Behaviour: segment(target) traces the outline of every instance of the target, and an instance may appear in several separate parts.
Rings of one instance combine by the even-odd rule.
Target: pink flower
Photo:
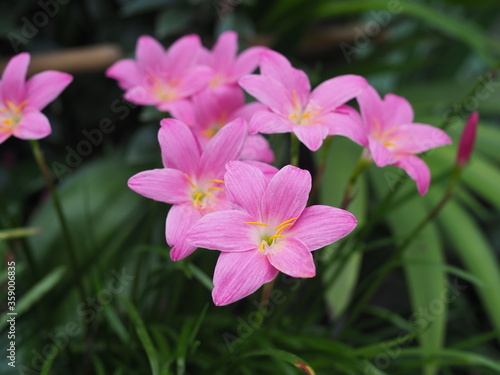
[[[26,76],[30,58],[29,53],[21,53],[12,58],[5,68],[0,83],[0,144],[12,135],[21,139],[39,139],[47,136],[52,132],[48,119],[40,112],[70,84],[73,78],[68,74],[56,71],[46,71],[35,75],[26,82]]]
[[[323,141],[331,132],[331,126],[338,123],[351,124],[351,118],[338,109],[363,91],[367,84],[365,79],[359,76],[347,75],[337,77],[324,82],[311,92],[309,79],[303,71],[293,68],[288,60],[279,53],[272,51],[266,51],[261,54],[261,75],[249,75],[240,79],[239,83],[246,91],[268,107],[269,111],[261,111],[255,114],[250,123],[251,131],[265,133],[279,133],[294,132],[301,142],[305,144],[310,150],[315,151],[321,146]]]
[[[238,118],[242,118],[248,122],[255,112],[263,109],[263,105],[259,103],[252,103],[245,105],[245,99],[244,94],[239,87],[224,86],[218,88],[217,92],[206,90],[194,95],[188,103],[179,110],[173,111],[172,116],[184,122],[189,125],[203,147],[208,143],[217,132],[229,122],[233,121]],[[240,160],[256,160],[269,163],[273,161],[274,155],[267,141],[262,135],[256,134],[248,136],[240,156]]]
[[[462,167],[467,163],[470,158],[474,145],[477,131],[477,127],[479,119],[479,115],[478,112],[473,112],[468,118],[460,140],[457,157],[457,166]]]
[[[166,52],[160,43],[150,36],[143,36],[138,39],[136,50],[136,56],[137,60],[125,59],[118,61],[107,70],[106,75],[117,80],[120,87],[126,90],[125,99],[140,105],[152,105],[163,111],[170,111],[174,108],[183,105],[183,100],[206,87],[212,74],[211,70],[207,66],[198,66],[200,54],[202,50],[200,39],[197,35],[189,35],[181,38],[171,45]]]
[[[136,192],[148,198],[173,205],[168,214],[166,224],[166,236],[167,242],[172,248],[170,255],[173,260],[180,260],[191,254],[197,248],[185,242],[186,233],[194,223],[207,213],[231,208],[226,197],[223,178],[225,170],[225,163],[238,158],[248,133],[247,126],[243,119],[238,119],[227,125],[212,138],[202,152],[196,138],[186,124],[177,120],[171,119],[164,119],[158,136],[162,152],[162,159],[165,168],[140,172],[129,179],[128,186]],[[273,167],[268,166],[268,173],[273,173]]]
[[[355,126],[344,126],[338,123],[333,130],[333,134],[343,135],[362,145],[367,147],[376,165],[382,167],[389,165],[394,165],[405,170],[412,179],[416,181],[419,193],[423,195],[427,192],[430,182],[430,171],[426,164],[414,154],[420,153],[442,145],[451,144],[451,139],[443,130],[427,124],[413,123],[414,114],[410,103],[405,99],[399,96],[389,94],[382,100],[374,88],[370,86],[357,98],[360,105],[361,117],[353,110],[349,113],[355,121]]]
[[[238,46],[238,36],[236,32],[232,31],[226,31],[220,35],[217,41],[213,47],[212,51],[205,50],[200,61],[207,65],[213,70],[213,74],[210,80],[209,88],[214,89],[227,84],[236,85],[239,78],[254,71],[258,66],[260,59],[260,54],[268,49],[264,47],[252,47],[247,49],[237,56]]]
[[[222,251],[217,263],[214,275],[213,301],[217,305],[226,305],[247,296],[257,290],[263,284],[271,281],[281,271],[293,277],[315,277],[315,266],[311,252],[334,242],[351,232],[356,225],[356,219],[349,212],[333,207],[318,205],[306,208],[311,185],[311,176],[309,172],[292,166],[287,166],[282,169],[268,182],[260,170],[241,162],[231,162],[226,166],[225,183],[227,197],[235,209],[208,214],[192,227],[187,236],[188,241],[195,246]]]

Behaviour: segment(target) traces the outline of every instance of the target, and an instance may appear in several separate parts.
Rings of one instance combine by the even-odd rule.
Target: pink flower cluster
[[[250,48],[238,55],[237,35],[233,31],[222,34],[211,51],[204,48],[195,34],[178,39],[166,52],[156,40],[146,36],[139,38],[136,50],[136,60],[121,60],[108,69],[107,75],[118,80],[128,100],[141,105],[152,105],[161,111],[169,112],[172,118],[162,120],[158,136],[164,168],[141,172],[129,179],[129,187],[143,196],[172,205],[166,220],[166,241],[172,248],[170,255],[173,260],[184,259],[199,247],[221,251],[215,270],[213,298],[216,305],[225,305],[245,297],[276,277],[279,271],[293,277],[314,277],[315,267],[311,252],[334,242],[350,233],[356,227],[356,219],[348,211],[321,205],[306,207],[311,187],[311,176],[309,172],[290,165],[278,170],[269,164],[273,159],[273,153],[263,134],[292,132],[310,150],[317,151],[327,136],[342,135],[365,147],[365,155],[378,166],[393,165],[403,168],[416,181],[421,195],[426,192],[430,182],[428,166],[416,154],[451,142],[445,132],[429,125],[413,123],[413,110],[404,98],[389,93],[383,100],[362,76],[350,75],[339,76],[325,81],[313,90],[306,74],[296,68],[281,54],[262,47]],[[345,103],[355,98],[360,106],[360,113]],[[244,90],[258,101],[245,105]],[[261,74],[251,74],[258,67]]]

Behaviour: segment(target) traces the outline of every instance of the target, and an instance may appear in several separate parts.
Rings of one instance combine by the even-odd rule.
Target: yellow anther
[[[245,222],[245,224],[250,224],[264,226],[268,226],[268,224],[257,222]]]
[[[276,238],[282,238],[286,237],[284,235],[276,234],[272,236],[269,238],[269,242],[270,241]]]
[[[205,192],[204,194],[210,197],[214,198],[216,197],[212,194],[208,192]]]
[[[276,234],[276,235],[280,235],[284,229],[286,229],[288,227],[293,225],[295,223],[289,223],[281,227],[277,233]]]
[[[184,175],[187,179],[190,184],[193,188],[196,188],[195,184],[193,182],[189,176],[185,173]]]
[[[214,179],[210,179],[212,180],[208,180],[208,182],[223,183],[224,183],[224,180]]]
[[[297,217],[290,219],[285,221],[280,224],[273,230],[277,230],[284,225],[285,225],[291,222],[296,220],[297,219],[299,218]]]
[[[266,241],[262,240],[259,246],[259,251],[264,251],[264,247],[266,246]]]
[[[8,126],[12,124],[14,121],[14,119],[13,118],[10,118],[2,120],[2,122],[3,124]]]
[[[212,187],[207,189],[208,190],[217,190],[224,191],[224,189],[219,187]]]

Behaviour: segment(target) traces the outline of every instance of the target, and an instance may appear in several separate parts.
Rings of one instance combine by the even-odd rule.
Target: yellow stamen
[[[279,230],[276,234],[276,235],[280,235],[284,229],[290,226],[294,225],[294,223],[289,223],[281,227],[281,229],[279,229]]]
[[[208,190],[218,190],[223,191],[225,190],[219,187],[212,187],[207,189]]]
[[[14,121],[14,119],[13,118],[10,118],[2,120],[2,123],[8,126],[12,124]]]
[[[224,180],[214,179],[212,179],[210,180],[207,181],[209,182],[224,183]]]
[[[264,248],[266,244],[266,241],[262,240],[259,246],[259,251],[264,251]]]
[[[250,224],[264,226],[268,226],[268,224],[257,222],[245,222],[245,224]]]
[[[270,241],[276,238],[282,238],[286,237],[284,235],[276,234],[272,236],[269,238],[269,242]]]
[[[204,194],[213,198],[214,198],[216,197],[212,194],[208,192],[205,192]]]
[[[196,188],[195,184],[193,182],[189,176],[185,173],[186,174],[184,174],[190,184],[193,188]]]
[[[274,230],[278,230],[280,227],[293,221],[297,219],[298,219],[298,217],[294,217],[296,218],[293,218],[283,222],[280,224],[275,228],[274,229]]]

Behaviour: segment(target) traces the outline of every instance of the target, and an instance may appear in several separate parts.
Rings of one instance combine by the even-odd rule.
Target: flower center
[[[288,117],[290,121],[298,125],[313,125],[318,123],[317,118],[322,108],[318,106],[312,108],[308,105],[305,110],[304,110],[299,102],[297,97],[296,90],[292,90],[292,96],[293,104],[294,108],[292,112]]]
[[[397,147],[397,140],[401,138],[401,135],[392,135],[398,128],[394,127],[383,132],[382,131],[380,124],[377,119],[378,118],[373,117],[373,121],[375,125],[375,131],[372,135],[372,137],[379,141],[383,145],[392,151]]]
[[[298,217],[296,217],[285,221],[278,225],[271,231],[269,230],[270,226],[268,224],[259,222],[246,222],[244,223],[261,227],[258,233],[259,251],[266,253],[270,250],[269,248],[276,244],[280,239],[286,237],[282,233],[287,227],[293,226]]]
[[[225,78],[222,74],[218,73],[210,80],[209,84],[210,88],[214,88],[224,83],[226,79]]]
[[[223,180],[213,179],[208,180],[203,184],[195,184],[191,178],[186,174],[184,174],[192,188],[191,195],[193,202],[194,207],[201,210],[209,208],[216,204],[215,202],[219,193],[225,190],[220,186],[225,183]]]
[[[158,79],[158,78],[151,74],[150,78],[153,84],[152,91],[155,97],[160,100],[169,102],[178,99],[177,87],[181,81],[177,78],[173,78],[167,82],[164,82]]]
[[[27,100],[22,101],[19,105],[15,105],[10,101],[6,100],[4,108],[0,108],[0,132],[10,132],[17,127],[22,118],[22,109],[27,105]]]
[[[214,122],[211,124],[205,129],[201,131],[202,135],[207,138],[210,139],[217,134],[217,133],[223,126],[227,124],[227,120],[228,116],[226,111],[223,111],[220,116],[219,120]]]

